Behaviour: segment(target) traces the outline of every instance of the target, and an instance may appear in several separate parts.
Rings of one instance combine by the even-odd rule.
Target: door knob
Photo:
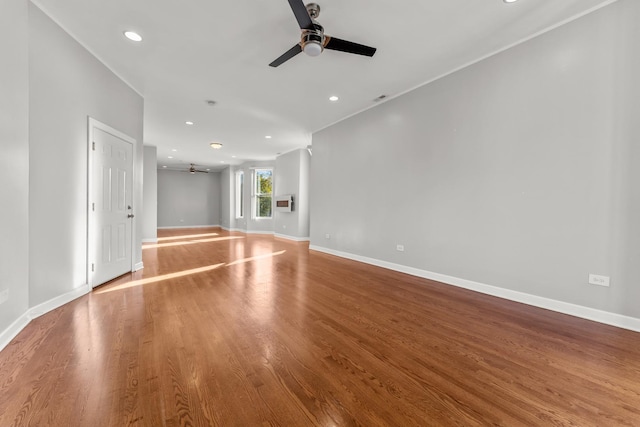
[[[131,214],[131,213],[126,216],[129,218],[133,218],[134,216],[134,214]]]

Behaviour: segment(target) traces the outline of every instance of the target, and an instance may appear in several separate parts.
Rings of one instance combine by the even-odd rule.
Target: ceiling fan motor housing
[[[331,50],[371,57],[375,54],[376,50],[375,48],[330,36],[325,36],[324,29],[316,20],[319,16],[320,12],[320,6],[315,3],[304,4],[302,0],[287,0],[290,6],[300,28],[301,32],[301,37],[299,42],[275,60],[268,65],[275,68],[304,51],[309,56],[317,56],[321,54],[325,48]]]
[[[305,53],[310,56],[317,56],[321,54],[324,48],[325,41],[324,30],[322,26],[314,22],[313,25],[314,28],[308,30],[306,29],[302,31],[301,42],[302,48]]]

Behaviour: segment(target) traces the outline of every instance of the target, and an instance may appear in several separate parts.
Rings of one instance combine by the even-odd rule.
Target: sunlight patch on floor
[[[274,257],[283,254],[287,251],[283,250],[282,251],[261,255],[256,256],[242,259],[231,262],[226,264],[226,266],[229,266],[236,265],[256,260]]]
[[[217,236],[220,234],[218,233],[204,233],[204,234],[182,235],[175,236],[161,237],[157,238],[158,243],[159,242],[171,240],[189,239],[206,237]]]
[[[206,239],[202,239],[192,240],[181,242],[174,242],[154,244],[144,245],[142,247],[143,250],[150,249],[168,247],[193,244],[202,243],[230,240],[243,239],[243,236],[224,236],[226,237],[221,237]]]
[[[94,293],[99,294],[111,292],[148,284],[190,275],[210,271],[225,265],[224,262],[203,267],[196,268],[163,275],[136,280],[100,290],[95,291]]]
[[[240,259],[227,263],[222,263],[176,272],[132,281],[94,291],[94,294],[102,294],[126,289],[139,286],[143,286],[149,284],[200,273],[210,271],[222,267],[227,267],[268,258],[272,258],[284,254],[286,250]]]

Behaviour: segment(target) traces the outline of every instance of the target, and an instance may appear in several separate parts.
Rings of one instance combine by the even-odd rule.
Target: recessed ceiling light
[[[221,149],[222,147],[224,145],[218,142],[212,142],[210,145],[211,148],[216,149]]]
[[[193,123],[195,122],[190,121],[186,121],[185,124],[190,126],[195,124]]]
[[[226,163],[224,161],[220,161],[220,163]]]
[[[173,159],[173,156],[168,156],[168,159]]]
[[[268,135],[264,137],[267,139],[272,139],[272,136]]]
[[[173,152],[177,152],[179,150],[175,149],[170,150]]]
[[[230,156],[233,158],[236,158],[236,156],[234,155]]]
[[[329,99],[331,102],[335,102],[339,100],[339,97],[334,95],[335,96],[330,96]]]
[[[517,1],[518,0],[502,0],[506,3],[513,3]]]
[[[125,31],[124,34],[128,39],[133,41],[138,42],[142,41],[142,37],[138,33],[131,31]]]
[[[166,168],[168,167],[165,165],[161,167]]]
[[[207,168],[206,171],[210,171],[210,168]]]

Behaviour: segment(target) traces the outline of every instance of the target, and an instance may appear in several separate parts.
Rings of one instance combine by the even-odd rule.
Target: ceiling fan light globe
[[[322,53],[323,49],[322,45],[318,42],[314,41],[309,41],[304,44],[303,50],[307,55],[313,57],[318,56]]]

